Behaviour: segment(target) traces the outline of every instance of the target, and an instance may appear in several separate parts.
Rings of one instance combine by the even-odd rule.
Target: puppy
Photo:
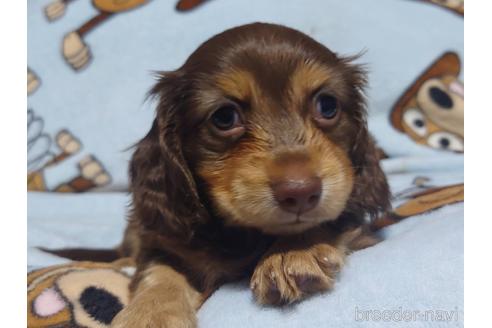
[[[211,293],[224,283],[251,276],[251,288],[259,304],[274,305],[296,302],[309,295],[331,289],[349,248],[366,246],[372,241],[359,237],[360,230],[349,230],[364,223],[364,217],[373,217],[389,208],[388,185],[379,165],[375,144],[368,132],[362,91],[366,80],[363,70],[302,33],[283,26],[257,23],[228,30],[203,43],[178,70],[162,73],[151,93],[158,101],[155,120],[148,134],[138,143],[130,164],[131,190],[133,197],[130,220],[120,253],[136,258],[137,271],[131,286],[130,305],[115,317],[112,327],[196,327],[195,312]]]

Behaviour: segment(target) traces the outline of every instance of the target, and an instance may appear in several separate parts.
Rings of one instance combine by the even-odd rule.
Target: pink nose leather
[[[277,183],[272,186],[273,194],[280,207],[284,210],[291,213],[300,214],[307,212],[315,208],[319,202],[321,194],[321,182],[320,178],[314,177],[307,178],[304,178],[292,180],[285,180]]]

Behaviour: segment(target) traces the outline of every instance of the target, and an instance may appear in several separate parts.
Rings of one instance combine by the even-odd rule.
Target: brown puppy
[[[331,288],[349,247],[367,246],[367,240],[355,239],[360,229],[353,233],[344,233],[348,228],[363,224],[365,216],[373,217],[389,208],[389,192],[385,177],[379,166],[374,142],[367,130],[362,90],[365,82],[364,72],[347,58],[342,58],[302,33],[282,26],[256,23],[228,30],[203,43],[177,71],[163,73],[151,93],[158,99],[156,117],[150,131],[138,144],[130,165],[133,200],[131,218],[121,252],[137,259],[138,270],[132,284],[132,297],[129,305],[113,320],[113,327],[196,327],[195,312],[207,297],[222,284],[252,274],[251,289],[261,304],[280,304],[293,302],[313,293]]]

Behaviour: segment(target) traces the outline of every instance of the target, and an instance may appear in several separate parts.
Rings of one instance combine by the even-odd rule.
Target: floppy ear
[[[353,159],[356,170],[354,189],[352,193],[352,208],[357,213],[363,215],[368,214],[371,220],[375,219],[381,214],[385,213],[390,210],[391,206],[390,199],[391,196],[386,177],[380,166],[379,161],[380,157],[374,141],[372,137],[367,130],[366,124],[364,121],[364,127],[359,130],[353,150]]]
[[[131,190],[133,194],[133,218],[145,229],[160,232],[167,231],[184,238],[190,238],[196,225],[204,222],[208,214],[198,195],[194,178],[183,155],[180,131],[180,121],[179,116],[186,97],[186,83],[179,72],[163,73],[158,82],[150,92],[150,96],[157,98],[158,102],[155,119],[149,132],[138,144],[131,160],[130,167]]]
[[[348,205],[347,212],[357,217],[356,219],[363,219],[365,215],[369,215],[370,219],[375,219],[378,215],[386,212],[391,208],[390,197],[390,192],[386,177],[379,164],[380,154],[377,149],[373,138],[368,131],[366,115],[366,106],[364,98],[364,88],[366,84],[366,72],[362,66],[351,63],[361,55],[356,56],[343,58],[342,60],[346,67],[350,82],[352,86],[351,99],[351,108],[356,109],[352,114],[356,124],[357,133],[354,138],[354,142],[350,154],[355,170],[355,177],[354,188]]]

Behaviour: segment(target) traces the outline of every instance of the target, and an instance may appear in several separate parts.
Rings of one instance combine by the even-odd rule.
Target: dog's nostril
[[[308,202],[309,203],[311,204],[316,203],[319,201],[319,195],[317,194],[318,195],[313,195],[309,197]]]
[[[311,178],[300,180],[289,180],[278,183],[272,186],[272,190],[275,198],[282,209],[288,212],[299,214],[304,213],[316,207],[319,202],[321,193],[321,179],[317,178]]]
[[[296,199],[292,198],[288,198],[284,200],[285,205],[290,206],[296,206],[297,202]]]

